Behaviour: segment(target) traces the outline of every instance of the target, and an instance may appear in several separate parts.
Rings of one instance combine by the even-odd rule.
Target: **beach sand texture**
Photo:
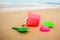
[[[60,40],[60,8],[56,8],[58,9],[48,9],[34,10],[24,10],[16,11],[14,12],[15,11],[9,12],[3,12],[5,11],[0,12],[0,40]],[[32,12],[40,15],[41,16],[40,21],[40,22],[39,26],[34,28],[35,27],[29,27],[29,32],[24,34],[22,33],[20,33],[12,29],[13,26],[21,27],[21,26],[24,22],[25,18],[26,18],[29,11],[33,11]],[[40,25],[44,24],[42,23],[46,21],[50,21],[54,22],[55,25],[53,29],[52,27],[50,32],[43,32],[39,31]]]

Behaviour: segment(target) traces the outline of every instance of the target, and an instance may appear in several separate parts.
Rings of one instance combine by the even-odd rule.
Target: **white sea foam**
[[[60,7],[60,5],[51,4],[41,3],[31,3],[19,2],[0,2],[0,8],[5,8],[16,7],[39,7],[37,6],[42,7],[57,7],[55,6]]]
[[[19,2],[21,3],[17,2],[19,3],[11,2],[0,2],[0,9],[1,7],[0,12],[4,12],[2,11],[6,12],[13,11],[26,10],[35,10],[46,9],[55,8],[59,8],[60,6],[60,5],[47,4],[45,4],[39,3],[41,4],[35,3],[27,3]]]

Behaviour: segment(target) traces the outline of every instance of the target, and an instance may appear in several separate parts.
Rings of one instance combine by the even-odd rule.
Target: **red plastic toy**
[[[51,29],[46,26],[41,26],[39,30],[43,32],[49,32],[50,30]]]
[[[34,14],[30,12],[29,11],[28,18],[26,20],[26,25],[29,26],[38,26],[40,21],[40,15]]]

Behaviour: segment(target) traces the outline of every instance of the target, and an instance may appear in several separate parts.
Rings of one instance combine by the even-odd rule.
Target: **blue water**
[[[0,0],[0,2],[23,2],[34,3],[48,3],[51,4],[49,3],[53,4],[55,3],[56,4],[60,4],[60,0]]]
[[[28,3],[37,3],[37,4],[44,4],[49,6],[51,5],[52,6],[53,5],[54,6],[54,5],[60,5],[60,0],[0,0],[0,7],[31,7],[31,6],[38,6],[34,4],[34,5],[31,4],[28,4]],[[12,4],[6,3],[6,2],[12,2]],[[5,2],[5,3],[2,3],[2,2]],[[24,4],[24,3],[27,3],[27,4]],[[15,2],[15,5],[14,2]],[[21,2],[22,2],[22,3]],[[21,3],[21,4],[20,4]],[[41,6],[40,6],[41,7]]]

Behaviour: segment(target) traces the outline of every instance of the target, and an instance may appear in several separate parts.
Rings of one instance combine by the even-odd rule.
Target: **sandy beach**
[[[7,10],[5,11],[1,10],[0,13],[0,40],[60,40],[60,8],[53,8],[55,9],[50,8],[52,9],[47,9],[33,10],[26,10],[12,11]],[[30,11],[41,16],[40,21],[40,23],[38,27],[33,28],[32,26],[32,28],[28,27],[30,28],[28,33],[25,34],[19,33],[16,31],[12,29],[10,29],[14,26],[21,27],[22,23],[23,24],[25,19]],[[45,32],[47,33],[39,31],[40,25],[44,24],[42,23],[46,21],[50,21],[54,22],[55,25],[54,28],[52,28],[50,32]],[[4,10],[5,10],[5,9],[4,8]]]

